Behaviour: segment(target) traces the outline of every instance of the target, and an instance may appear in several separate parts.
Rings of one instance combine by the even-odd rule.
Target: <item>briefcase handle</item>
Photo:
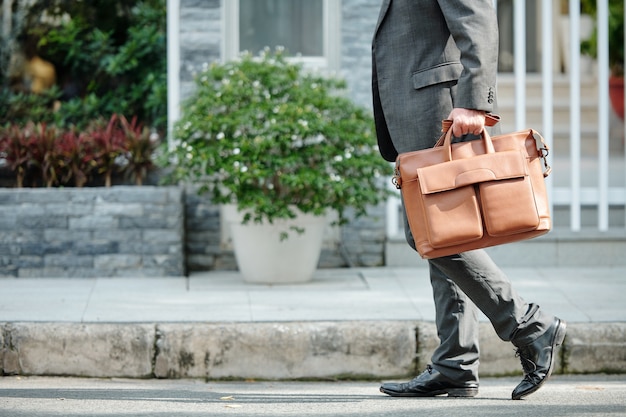
[[[545,177],[549,176],[552,170],[547,161],[547,157],[549,152],[549,148],[540,134],[533,129],[532,133],[537,145],[538,156],[543,160],[544,168],[543,176]],[[448,160],[452,160],[451,148],[452,140],[452,133],[449,131],[453,121],[445,118],[442,122],[442,135],[434,146],[434,147],[443,146],[447,146],[448,150]],[[481,135],[487,153],[495,152],[490,135],[484,130]],[[487,113],[485,116],[485,126],[493,126],[500,121],[500,116],[495,114]]]
[[[490,113],[485,113],[485,126],[489,127],[493,126],[498,123],[501,119],[499,115]],[[446,132],[448,131],[452,124],[452,120],[448,119],[444,119],[442,122],[442,135],[438,142],[443,140]],[[434,145],[437,146],[439,145]]]
[[[443,119],[442,122],[442,135],[434,146],[435,147],[443,145],[443,142],[445,138],[445,135],[451,126],[453,121],[449,119]],[[485,113],[485,126],[489,127],[493,126],[498,123],[501,119],[499,115],[490,113]]]
[[[435,147],[443,147],[446,157],[447,155],[446,161],[453,161],[452,154],[452,139],[453,135],[451,130],[448,130],[443,136],[443,142],[440,144],[438,143],[442,141],[438,141]],[[492,154],[496,152],[492,141],[490,136],[486,130],[483,130],[480,135],[482,141],[485,149],[485,152],[489,154],[490,153]]]

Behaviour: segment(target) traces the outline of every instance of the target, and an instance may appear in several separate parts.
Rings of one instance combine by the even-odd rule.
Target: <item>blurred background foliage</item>
[[[167,127],[166,36],[166,0],[13,0],[10,5],[11,18],[3,17],[3,41],[0,47],[0,125],[48,122],[61,127],[73,126],[82,130],[94,119],[109,118],[113,113],[135,118],[163,136]]]

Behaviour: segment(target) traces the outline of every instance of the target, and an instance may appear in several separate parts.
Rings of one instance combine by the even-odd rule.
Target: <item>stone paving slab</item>
[[[427,268],[355,268],[319,270],[311,283],[278,286],[246,284],[238,272],[219,272],[197,273],[189,277],[143,278],[78,278],[74,279],[0,278],[0,322],[23,321],[118,322],[205,322],[234,321],[253,322],[309,320],[435,320]],[[604,268],[537,268],[505,268],[514,286],[525,299],[539,304],[568,322],[626,322],[626,306],[622,301],[626,288],[626,267]]]

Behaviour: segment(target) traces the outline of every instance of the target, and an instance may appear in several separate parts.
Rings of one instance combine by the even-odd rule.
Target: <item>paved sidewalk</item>
[[[238,272],[205,272],[177,278],[20,279],[0,278],[0,322],[29,321],[92,323],[155,322],[268,322],[283,321],[408,320],[433,321],[435,314],[427,268],[354,268],[350,269],[322,269],[317,271],[312,282],[303,284],[278,286],[246,284]],[[626,322],[626,267],[602,268],[503,268],[519,293],[527,300],[537,303],[547,310],[569,322],[583,323]]]
[[[554,376],[542,389],[521,401],[510,401],[511,390],[520,380],[515,378],[482,378],[479,395],[474,398],[391,398],[378,392],[379,382],[223,382],[191,380],[150,380],[50,378],[0,378],[0,415],[13,417],[102,416],[178,416],[182,417],[203,416],[283,416],[287,417],[314,416],[403,417],[423,415],[433,417],[465,416],[470,417],[498,416],[585,417],[626,415],[626,378],[622,376],[585,375],[581,376]]]
[[[308,378],[380,378],[412,375],[423,370],[437,344],[432,295],[426,268],[319,269],[311,283],[275,286],[246,284],[238,272],[215,272],[194,274],[190,277],[154,278],[45,279],[0,278],[0,374],[151,378],[232,378],[281,379]],[[568,333],[554,373],[626,372],[626,267],[602,268],[538,268],[504,268],[520,294],[568,322]],[[481,375],[509,375],[521,372],[512,345],[498,339],[486,318],[481,319]]]

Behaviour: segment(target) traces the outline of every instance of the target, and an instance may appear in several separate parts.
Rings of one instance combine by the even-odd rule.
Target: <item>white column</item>
[[[599,92],[598,113],[599,127],[598,134],[598,226],[600,231],[608,231],[608,203],[609,141],[609,112],[611,111],[609,107],[608,81],[609,75],[609,55],[608,22],[609,18],[608,7],[608,0],[597,0],[598,53]]]
[[[515,86],[515,120],[516,130],[521,130],[526,128],[526,119],[525,115],[526,109],[526,55],[526,33],[525,0],[514,0],[514,64]]]
[[[542,100],[543,104],[542,113],[542,133],[549,147],[553,148],[553,50],[553,2],[544,0],[542,3],[542,31],[541,35],[542,39]],[[549,197],[550,208],[550,212],[553,213],[553,201],[552,197],[553,193],[553,176],[549,176],[546,180],[547,189]]]
[[[570,80],[570,162],[571,170],[570,174],[571,182],[570,207],[570,229],[578,232],[581,228],[581,186],[580,182],[581,170],[581,157],[580,98],[580,48],[578,40],[580,39],[579,27],[580,25],[580,4],[578,0],[569,0],[570,34],[570,72],[569,76]]]
[[[2,35],[6,43],[11,34],[12,26],[12,6],[13,0],[3,0],[3,30]]]
[[[180,0],[167,0],[167,86],[168,90],[167,94],[168,106],[167,104],[168,126],[168,143],[172,146],[172,131],[174,123],[179,119],[180,115],[180,35],[179,31],[180,25]]]

